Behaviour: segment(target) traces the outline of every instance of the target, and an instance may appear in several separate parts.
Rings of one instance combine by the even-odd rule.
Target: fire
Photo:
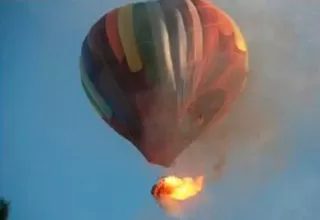
[[[196,178],[187,177],[183,178],[179,178],[175,176],[167,176],[160,180],[160,182],[156,185],[155,194],[159,195],[161,197],[168,197],[175,200],[185,200],[196,195],[202,190],[203,186],[204,177],[200,176]]]

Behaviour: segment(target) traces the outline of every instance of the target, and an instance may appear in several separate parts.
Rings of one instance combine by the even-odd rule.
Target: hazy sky
[[[148,165],[134,147],[114,132],[99,118],[90,105],[81,87],[78,66],[78,58],[82,41],[92,23],[106,11],[125,3],[125,0],[76,0],[72,1],[0,0],[0,56],[1,96],[0,195],[10,200],[12,205],[11,220],[158,220],[167,219],[149,194],[150,188],[161,173],[161,168]],[[259,169],[260,176],[267,175],[267,179],[256,183],[246,184],[245,179],[250,176],[245,169],[231,169],[230,173],[218,185],[209,185],[204,193],[207,201],[189,215],[187,219],[202,220],[314,220],[320,218],[320,152],[319,141],[320,119],[316,111],[320,111],[319,102],[319,89],[310,89],[318,86],[314,80],[320,79],[319,56],[320,45],[319,40],[320,28],[318,24],[320,17],[320,6],[316,1],[280,0],[264,1],[260,0],[225,1],[221,0],[216,3],[225,9],[242,24],[249,46],[254,44],[253,51],[260,49],[254,45],[272,45],[280,50],[272,53],[270,47],[264,46],[266,53],[260,53],[253,57],[252,62],[261,63],[260,67],[265,71],[272,70],[274,75],[280,75],[294,87],[302,82],[308,97],[313,96],[313,107],[304,112],[302,107],[310,103],[304,96],[298,96],[299,101],[292,97],[289,105],[298,107],[289,112],[294,115],[285,127],[284,135],[276,144],[286,143],[291,148],[285,150],[285,165],[280,171],[269,174],[268,169]],[[263,66],[277,67],[279,72],[274,72],[275,68],[268,69]],[[257,68],[258,64],[252,64]]]

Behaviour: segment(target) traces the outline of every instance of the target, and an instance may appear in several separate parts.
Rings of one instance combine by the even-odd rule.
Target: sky
[[[110,129],[98,116],[90,105],[81,87],[78,60],[81,44],[91,25],[108,10],[132,1],[77,0],[73,1],[0,0],[0,63],[1,89],[0,195],[11,201],[11,211],[10,220],[85,220],[89,219],[128,220],[158,220],[169,219],[150,196],[150,188],[163,172],[161,168],[149,165],[133,146]],[[269,153],[255,151],[235,150],[229,158],[243,158],[231,164],[222,181],[216,184],[207,184],[204,194],[205,201],[184,218],[198,220],[268,220],[314,220],[320,217],[320,150],[319,143],[320,117],[316,112],[320,110],[318,78],[320,71],[318,59],[320,50],[319,35],[320,4],[315,1],[282,0],[228,1],[215,2],[224,9],[241,24],[249,45],[252,49],[252,66],[282,85],[273,87],[281,93],[273,96],[281,116],[287,116],[279,134],[272,145],[282,149],[284,165],[281,169],[275,169],[277,151]],[[245,163],[248,154],[257,160]],[[269,85],[267,81],[260,80],[261,87]],[[240,152],[247,152],[245,156],[239,156]],[[250,181],[257,177],[260,181]],[[259,140],[259,134],[253,137]]]

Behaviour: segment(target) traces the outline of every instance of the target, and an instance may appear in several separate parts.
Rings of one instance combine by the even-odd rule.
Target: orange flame
[[[162,178],[156,186],[156,190],[155,194],[159,196],[160,197],[168,197],[174,200],[185,200],[190,198],[191,197],[195,196],[202,190],[203,186],[204,177],[200,176],[194,179],[190,177],[180,178],[179,178],[175,176],[169,176]]]

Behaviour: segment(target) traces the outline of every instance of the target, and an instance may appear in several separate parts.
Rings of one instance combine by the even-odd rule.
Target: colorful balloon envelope
[[[179,154],[202,135],[210,127],[217,125],[229,111],[243,89],[247,78],[248,68],[248,57],[246,43],[239,29],[233,20],[224,12],[205,0],[159,0],[129,4],[115,9],[107,13],[92,26],[82,45],[80,60],[81,80],[84,89],[91,103],[103,119],[118,133],[133,144],[150,163],[156,164],[167,167],[171,166]]]

